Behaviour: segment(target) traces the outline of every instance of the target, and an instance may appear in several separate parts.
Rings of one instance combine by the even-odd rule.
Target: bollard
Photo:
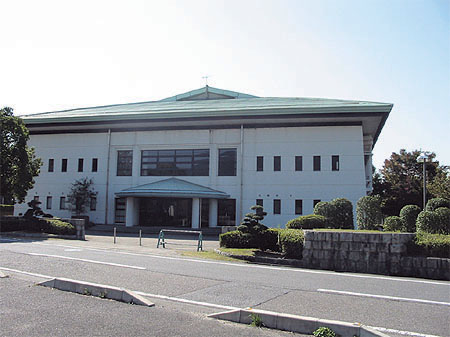
[[[116,244],[116,227],[114,227],[114,244]]]
[[[142,230],[139,230],[139,245],[142,246]]]

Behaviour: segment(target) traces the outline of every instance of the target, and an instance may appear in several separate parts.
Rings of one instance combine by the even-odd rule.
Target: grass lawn
[[[208,259],[226,261],[243,262],[242,260],[234,258],[219,254],[213,251],[198,251],[200,252],[194,251],[184,251],[180,254],[183,256],[198,258],[204,259]]]

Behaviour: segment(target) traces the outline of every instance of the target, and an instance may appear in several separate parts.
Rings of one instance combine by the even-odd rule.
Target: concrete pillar
[[[209,199],[209,227],[217,227],[218,211],[218,200],[216,199]]]
[[[192,201],[192,219],[191,226],[196,229],[200,228],[200,199],[198,198],[193,198]]]
[[[139,220],[138,209],[138,200],[135,198],[131,197],[127,197],[126,208],[126,227],[129,227],[137,225]]]

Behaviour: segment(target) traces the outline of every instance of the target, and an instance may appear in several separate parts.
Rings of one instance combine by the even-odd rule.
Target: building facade
[[[195,228],[237,224],[253,204],[262,205],[268,214],[263,223],[271,227],[283,226],[286,222],[298,216],[312,213],[315,203],[341,197],[347,198],[355,205],[358,199],[370,192],[372,171],[371,157],[373,147],[392,108],[392,104],[354,101],[302,98],[264,98],[207,87],[158,101],[97,107],[28,115],[23,118],[31,134],[30,144],[44,163],[34,188],[28,192],[27,202],[33,198],[40,199],[44,211],[59,217],[67,217],[72,215],[66,198],[74,181],[87,177],[92,179],[96,197],[92,199],[87,215],[93,223],[122,224],[128,226],[171,226]],[[15,207],[16,213],[23,213],[27,207],[24,203]]]

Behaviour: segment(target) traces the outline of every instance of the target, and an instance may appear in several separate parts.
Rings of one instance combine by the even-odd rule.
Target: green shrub
[[[450,235],[438,234],[433,234],[421,232],[418,232],[414,241],[407,245],[408,251],[407,250],[408,255],[416,255],[436,257],[450,258]]]
[[[327,220],[324,216],[311,214],[311,215],[300,216],[300,217],[294,219],[289,221],[286,225],[287,230],[288,229],[304,229],[325,228],[326,226]]]
[[[439,218],[438,214],[435,213],[437,212],[427,211],[422,211],[418,215],[416,223],[416,227],[418,232],[422,232],[438,234],[442,234],[441,231]]]
[[[284,229],[279,231],[279,235],[280,241],[281,251],[287,258],[300,259],[302,258],[302,254],[304,242],[304,235],[303,231],[296,229]]]
[[[375,230],[377,225],[382,222],[383,216],[381,210],[381,198],[378,196],[364,196],[358,200],[356,207],[356,211],[357,223],[358,229],[369,230]]]
[[[437,214],[439,221],[439,227],[442,234],[450,234],[450,208],[440,207],[435,210],[436,215]]]
[[[8,205],[0,204],[0,216],[5,215],[13,215],[14,211],[14,205]]]
[[[1,217],[0,220],[0,232],[5,232],[18,231],[25,230],[27,226],[27,222],[25,219],[17,217]]]
[[[419,206],[415,205],[406,205],[401,209],[400,213],[400,217],[403,221],[405,226],[402,231],[407,232],[413,233],[416,232],[416,222],[418,214],[421,212],[421,208]]]
[[[322,201],[317,203],[314,207],[313,215],[317,215],[322,216],[326,218],[326,226],[332,226],[332,217],[334,213],[334,205],[329,202]]]
[[[328,202],[324,202],[324,201],[317,203],[314,209],[314,214],[323,216],[327,219],[326,226],[330,228],[334,228],[353,229],[353,207],[350,201],[344,198],[338,198]]]
[[[314,331],[313,334],[316,337],[336,337],[336,333],[331,329],[327,327],[320,327]]]
[[[220,234],[219,239],[219,241],[220,247],[229,248],[257,248],[255,247],[251,247],[250,236],[249,234],[246,234],[236,230],[235,231],[231,231],[226,233]]]
[[[42,232],[44,232],[49,234],[66,235],[75,235],[76,231],[75,226],[69,223],[62,221],[58,219],[38,219],[39,226]]]
[[[425,210],[428,211],[434,211],[437,209],[441,207],[450,208],[450,201],[446,199],[442,198],[435,198],[431,199],[427,202]]]
[[[397,216],[391,216],[386,218],[383,226],[383,230],[386,231],[402,231],[403,228],[405,228],[405,225],[402,219],[403,218],[401,218]]]

